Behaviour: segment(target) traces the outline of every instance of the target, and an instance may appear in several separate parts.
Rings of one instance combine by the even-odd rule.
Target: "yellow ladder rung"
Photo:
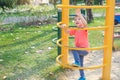
[[[108,28],[108,26],[98,27],[93,27],[81,28],[70,28],[69,26],[69,28],[66,26],[68,29],[72,29],[81,30],[103,30]],[[60,22],[58,23],[57,24],[57,25],[60,29],[61,27],[59,26],[62,26],[60,25],[64,23]]]
[[[70,29],[82,30],[103,30],[109,28],[106,26],[104,27],[96,27],[84,28],[67,28],[69,29],[72,30]]]
[[[67,5],[57,5],[58,8],[87,8],[85,9],[94,8],[108,8],[110,6],[85,6],[81,5],[83,6],[79,6]]]
[[[106,46],[101,46],[99,47],[86,48],[76,48],[70,47],[69,50],[98,50],[103,49],[108,47]]]
[[[60,60],[60,59],[62,56],[63,55],[59,55],[56,59],[56,62],[66,68],[77,69],[77,70],[80,69],[78,70],[82,69],[86,70],[87,69],[92,69],[103,68],[105,65],[106,64],[93,66],[85,67],[75,67],[69,64],[63,64]]]
[[[61,47],[62,45],[60,43],[62,39],[58,39],[56,43],[57,45]]]
[[[57,27],[61,27],[61,24],[63,24],[63,22],[58,22],[57,25]]]
[[[69,50],[98,50],[102,49],[107,48],[106,44],[105,46],[96,47],[90,48],[77,48],[66,46],[63,47],[68,47]],[[64,46],[60,44],[60,43],[62,39],[58,39],[60,40],[57,40],[57,45],[61,47],[62,46]]]

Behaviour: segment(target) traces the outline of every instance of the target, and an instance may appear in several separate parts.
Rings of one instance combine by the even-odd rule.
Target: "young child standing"
[[[67,30],[66,32],[70,34],[70,35],[75,37],[74,38],[76,48],[88,48],[89,47],[88,36],[88,31],[86,30]],[[84,56],[88,54],[88,51],[86,50],[73,50],[71,51],[73,54],[75,62],[72,64],[75,66],[83,67],[84,57]],[[80,9],[76,9],[76,15],[74,19],[74,22],[78,29],[79,28],[83,28],[87,27],[87,21],[85,19],[82,15],[80,11]],[[79,70],[80,74],[80,78],[77,80],[86,80],[84,72],[84,70]],[[66,27],[64,25],[63,24],[62,28]]]

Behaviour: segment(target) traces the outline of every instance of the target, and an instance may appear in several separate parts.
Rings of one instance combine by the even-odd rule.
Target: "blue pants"
[[[80,64],[81,68],[82,66],[83,68],[84,56],[88,54],[88,52],[84,50],[72,50],[72,51],[74,58],[75,62],[79,64]],[[80,71],[80,75],[81,77],[85,77],[84,72],[84,70],[78,70]]]

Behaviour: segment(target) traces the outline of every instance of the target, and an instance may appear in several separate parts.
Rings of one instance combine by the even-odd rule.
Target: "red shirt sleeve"
[[[70,37],[71,36],[75,35],[76,31],[77,30],[70,30],[69,35],[70,33]]]

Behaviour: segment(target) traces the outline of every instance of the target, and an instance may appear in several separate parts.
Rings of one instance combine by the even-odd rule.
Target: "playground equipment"
[[[53,44],[54,43],[56,43],[56,39],[57,40],[61,38],[61,29],[55,26],[54,28],[53,26],[53,30],[56,31],[57,31],[57,36],[59,37],[52,39]],[[62,14],[62,13],[61,9],[58,9],[57,16],[55,15],[53,15],[53,18],[57,18],[57,22],[61,22]],[[61,53],[61,48],[62,47],[58,46],[58,55],[62,54]],[[84,16],[85,14],[85,10],[83,9],[82,8],[81,12]],[[68,16],[73,17],[77,15],[75,14],[72,14]]]
[[[56,31],[57,31],[57,35],[58,37],[53,39],[52,42],[55,43],[57,42],[55,41],[61,38],[61,29],[55,26],[54,28],[53,26],[53,30]],[[54,14],[53,18],[57,18],[57,22],[61,22],[62,14],[62,13],[61,9],[58,9],[57,16],[55,15]],[[61,53],[61,48],[62,47],[58,46],[58,55],[62,54]],[[85,10],[83,9],[82,8],[81,12],[84,16],[85,14]],[[69,17],[76,16],[76,14],[72,14],[68,16],[71,16]]]
[[[58,37],[53,39],[53,41],[52,39],[53,43],[56,43],[56,39],[57,41],[60,37],[61,39],[61,29],[57,27],[53,27],[53,30],[57,31],[57,35]],[[57,22],[60,22],[62,17],[61,15],[62,15],[61,9],[58,9],[57,16],[53,16],[53,18],[57,18]],[[58,46],[58,55],[62,54],[61,53],[61,47]]]
[[[68,29],[72,29],[68,27],[69,25],[69,9],[72,8],[85,8],[83,9],[87,8],[85,9],[96,8],[105,8],[106,10],[106,15],[105,26],[103,27],[98,27],[86,28],[83,29],[87,30],[104,30],[105,32],[104,37],[105,35],[104,40],[104,45],[99,47],[89,48],[77,48],[69,47],[68,42],[68,34],[65,33],[64,29],[61,29],[61,34],[62,34],[60,39],[57,41],[57,45],[61,47],[61,55],[59,55],[56,59],[57,62],[65,68],[80,69],[91,69],[102,68],[102,72],[103,72],[102,76],[102,80],[110,80],[111,63],[112,52],[112,48],[113,34],[114,16],[114,7],[115,1],[113,0],[106,0],[106,5],[100,6],[101,5],[97,6],[79,6],[69,5],[69,0],[62,0],[62,4],[57,6],[58,8],[62,8],[62,18],[61,22],[57,23],[58,26],[63,23],[67,25]],[[69,65],[68,60],[68,51],[71,50],[99,50],[102,49],[104,50],[103,63],[103,64],[95,66],[87,67],[74,67]],[[73,28],[76,29],[78,28]],[[61,57],[61,62],[60,60]]]

